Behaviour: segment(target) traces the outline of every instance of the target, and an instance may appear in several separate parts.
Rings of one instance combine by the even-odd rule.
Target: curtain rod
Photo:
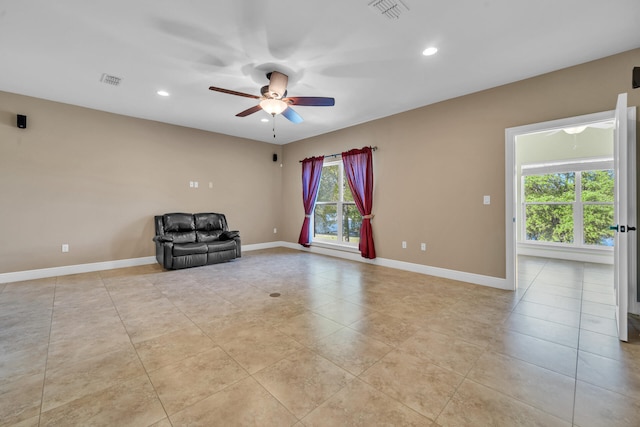
[[[335,153],[333,154],[325,155],[324,157],[326,158],[331,157],[335,157],[340,156],[343,154],[341,153]],[[376,146],[372,146],[374,147],[368,147],[372,149],[372,151],[375,151],[379,148]],[[303,161],[304,160],[299,160],[299,163],[302,163]]]

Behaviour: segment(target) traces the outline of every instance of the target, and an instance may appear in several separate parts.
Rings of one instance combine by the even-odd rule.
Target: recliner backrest
[[[201,231],[211,231],[218,230],[225,231],[228,229],[226,219],[224,214],[214,213],[197,213],[193,215],[195,219],[195,229]]]
[[[228,231],[228,225],[224,214],[216,213],[199,213],[195,214],[185,213],[169,213],[161,216],[156,216],[156,234],[171,236],[174,243],[205,242],[217,241],[224,231]]]
[[[164,230],[165,232],[184,231],[188,231],[195,230],[195,225],[194,218],[192,214],[182,213],[169,213],[163,215]]]
[[[194,214],[197,239],[198,242],[208,242],[217,241],[223,232],[228,230],[226,219],[224,214],[214,213],[199,213]]]
[[[194,218],[192,214],[182,213],[170,213],[163,215],[163,226],[165,234],[168,235],[173,236],[173,243],[188,243],[196,241],[195,224]]]

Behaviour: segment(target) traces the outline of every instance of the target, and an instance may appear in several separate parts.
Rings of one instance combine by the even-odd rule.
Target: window
[[[352,194],[348,184],[344,177],[342,161],[324,162],[313,218],[313,241],[340,244],[344,244],[357,246],[359,241],[362,218],[353,200]]]
[[[575,172],[569,173],[555,173],[536,175],[529,175],[524,177],[524,190],[526,234],[526,240],[565,243],[574,243],[574,223],[573,206],[575,199]]]
[[[547,165],[523,166],[522,188],[524,240],[528,242],[549,243],[578,246],[605,247],[613,246],[614,232],[608,228],[614,221],[614,175],[611,161],[605,160],[559,165]]]

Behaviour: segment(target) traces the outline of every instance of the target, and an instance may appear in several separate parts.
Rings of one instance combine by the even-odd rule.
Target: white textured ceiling
[[[279,144],[299,140],[448,99],[640,47],[640,0],[403,0],[410,10],[391,21],[369,7],[370,0],[187,0],[115,0],[100,2],[81,0],[0,0],[0,90],[127,115]],[[271,124],[259,121],[269,115],[262,111],[241,119],[234,115],[256,104],[256,100],[209,91],[209,85],[257,95],[267,80],[264,74],[275,69],[289,76],[288,96],[330,96],[336,99],[335,107],[294,107],[305,121],[296,125],[276,116],[276,139],[272,137]],[[103,72],[123,79],[117,88],[99,82]],[[434,45],[440,50],[432,57],[421,56],[422,49]],[[172,94],[166,99],[155,94],[161,88]]]

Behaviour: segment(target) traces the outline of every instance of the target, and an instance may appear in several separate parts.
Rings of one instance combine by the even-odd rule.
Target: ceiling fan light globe
[[[280,114],[288,107],[287,103],[279,99],[263,99],[259,104],[262,109],[273,116]]]
[[[572,135],[581,133],[585,130],[587,126],[578,126],[576,127],[564,128],[563,131],[568,134]]]

